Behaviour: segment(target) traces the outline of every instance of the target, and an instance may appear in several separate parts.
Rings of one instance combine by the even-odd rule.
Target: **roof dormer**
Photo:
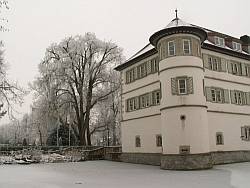
[[[232,41],[232,48],[233,50],[241,52],[242,51],[242,47],[241,43],[234,41]]]
[[[214,44],[218,46],[225,47],[225,39],[221,37],[217,36],[214,36]]]

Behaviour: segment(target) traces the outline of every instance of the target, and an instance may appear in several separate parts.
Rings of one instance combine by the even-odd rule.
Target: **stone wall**
[[[250,151],[219,151],[217,152],[211,152],[213,163],[214,165],[221,164],[235,163],[240,162],[250,162]]]
[[[188,170],[207,169],[212,168],[213,164],[212,162],[212,158],[210,153],[204,153],[200,154],[196,154],[178,155],[173,155],[175,154],[169,155],[162,155],[161,158],[161,167],[162,169],[177,170]]]
[[[246,162],[250,162],[250,151],[220,151],[216,152],[213,152],[197,154],[179,155],[163,155],[159,153],[122,153],[119,156],[118,161],[140,164],[154,165],[159,166],[163,169],[174,170],[191,170],[208,169],[213,167],[213,165],[233,163]],[[108,156],[107,160],[112,160],[112,156]]]
[[[122,162],[135,163],[140,164],[153,165],[160,166],[161,160],[161,154],[159,153],[122,153],[121,156],[121,160]]]

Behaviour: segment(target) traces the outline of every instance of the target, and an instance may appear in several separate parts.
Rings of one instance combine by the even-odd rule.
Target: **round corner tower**
[[[168,169],[197,169],[212,168],[211,157],[209,146],[207,111],[206,100],[204,94],[204,74],[203,63],[201,55],[201,45],[207,37],[207,32],[200,28],[184,22],[176,16],[176,18],[169,23],[167,27],[153,34],[150,38],[150,42],[158,50],[159,60],[159,78],[161,85],[162,98],[161,101],[161,129],[163,141],[163,151],[161,161],[161,168]]]

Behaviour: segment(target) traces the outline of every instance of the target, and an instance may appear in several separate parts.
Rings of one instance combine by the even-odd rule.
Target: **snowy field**
[[[193,171],[176,171],[160,170],[159,167],[153,166],[103,161],[86,161],[88,162],[74,163],[60,163],[44,164],[20,165],[0,165],[0,188],[129,188],[127,187],[134,188],[245,188],[250,187],[249,181],[250,179],[250,163],[245,163],[216,166],[213,170]]]

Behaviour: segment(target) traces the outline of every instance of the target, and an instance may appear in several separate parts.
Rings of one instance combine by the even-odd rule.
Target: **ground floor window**
[[[141,141],[140,136],[137,135],[135,138],[135,146],[137,147],[141,147]]]
[[[241,128],[241,139],[247,141],[249,141],[250,139],[250,126],[244,126],[242,127]]]
[[[162,136],[160,135],[156,135],[156,146],[158,147],[162,147]]]
[[[217,132],[216,135],[216,145],[224,145],[223,133],[221,132]]]

